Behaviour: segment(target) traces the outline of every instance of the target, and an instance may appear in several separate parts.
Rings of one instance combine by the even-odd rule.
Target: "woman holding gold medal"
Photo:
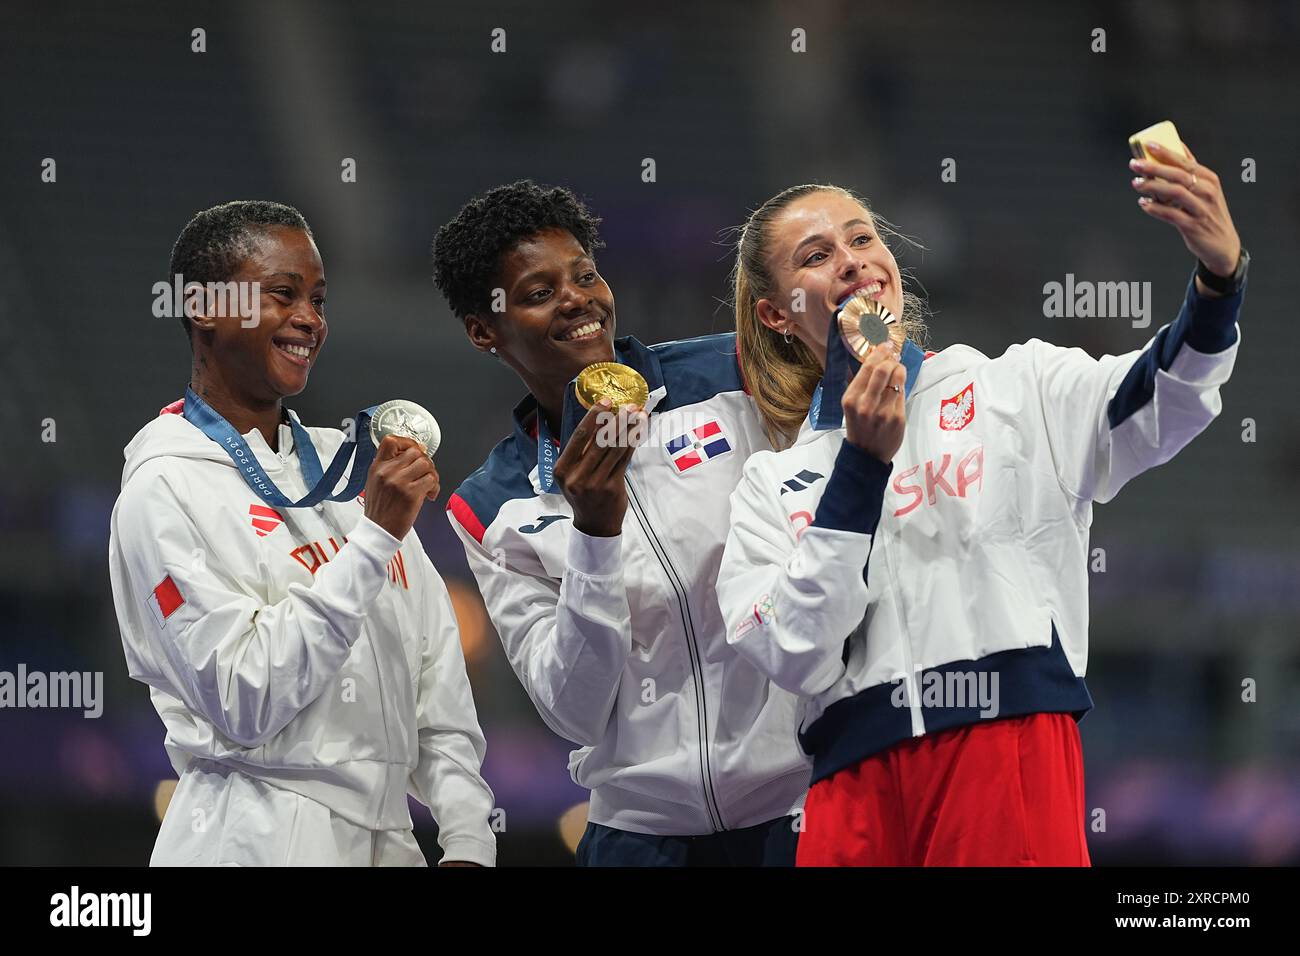
[[[359,416],[355,443],[336,429],[304,427],[282,400],[302,392],[327,336],[324,269],[309,227],[296,209],[269,202],[230,202],[196,214],[175,243],[170,273],[192,283],[253,283],[259,310],[252,318],[199,311],[182,317],[194,356],[187,394],[142,429],[127,447],[122,489],[111,520],[110,565],[113,592],[130,674],[147,685],[167,732],[166,747],[179,777],[153,852],[153,865],[424,865],[407,807],[408,792],[428,805],[438,823],[444,865],[494,865],[493,795],[479,773],[484,750],[448,593],[411,527],[424,502],[438,497],[439,479],[430,457],[438,441],[436,422],[412,402],[388,402]]]
[[[1231,222],[1218,178],[1176,142],[1152,146],[1131,163],[1144,212],[1175,227],[1198,262],[1179,315],[1140,350],[1098,359],[1034,339],[991,359],[964,345],[923,353],[923,330],[877,219],[862,200],[838,186],[797,186],[776,195],[750,217],[740,239],[735,274],[737,335],[745,376],[779,452],[756,453],[732,499],[732,524],[717,590],[733,648],[779,685],[803,697],[800,742],[814,764],[798,865],[1088,865],[1082,756],[1076,722],[1093,704],[1083,679],[1087,660],[1087,549],[1092,503],[1109,501],[1134,476],[1171,458],[1213,420],[1236,357],[1247,258]],[[806,311],[791,307],[797,290],[806,298]]]
[[[727,500],[750,453],[769,446],[740,377],[733,335],[719,335],[646,347],[632,337],[615,339],[614,295],[594,266],[598,222],[568,190],[519,181],[472,200],[436,235],[434,277],[475,348],[511,366],[530,391],[514,411],[513,431],[450,498],[448,511],[512,666],[548,727],[578,745],[570,764],[574,781],[592,791],[587,828],[577,853],[579,865],[791,865],[809,766],[795,743],[795,700],[728,648],[713,586],[727,529]]]

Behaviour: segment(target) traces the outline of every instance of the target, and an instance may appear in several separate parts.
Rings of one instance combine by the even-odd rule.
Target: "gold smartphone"
[[[1142,144],[1147,141],[1154,141],[1162,147],[1176,154],[1180,153],[1186,157],[1186,152],[1175,126],[1171,121],[1166,120],[1157,123],[1132,135],[1128,141],[1132,153],[1135,158],[1143,160],[1160,161],[1147,154]]]

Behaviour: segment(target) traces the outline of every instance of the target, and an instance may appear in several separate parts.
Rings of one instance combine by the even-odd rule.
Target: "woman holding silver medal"
[[[201,212],[187,225],[173,248],[171,274],[198,283],[259,283],[258,319],[192,313],[183,318],[194,356],[187,395],[142,429],[127,447],[122,491],[112,515],[109,567],[130,675],[147,684],[167,731],[166,748],[179,777],[151,857],[154,865],[424,865],[407,806],[408,792],[432,809],[446,865],[494,865],[496,840],[488,824],[494,797],[479,772],[484,750],[448,593],[411,527],[424,502],[436,499],[440,484],[431,457],[439,437],[432,417],[411,402],[389,402],[360,417],[356,443],[336,429],[306,428],[282,401],[302,391],[327,336],[324,271],[310,229],[297,210],[271,202],[232,202]]]
[[[924,330],[881,231],[886,228],[858,196],[834,186],[795,186],[770,199],[748,219],[739,243],[735,275],[737,333],[742,365],[775,445],[786,450],[753,455],[732,501],[732,523],[717,588],[732,646],[779,685],[804,698],[799,741],[814,763],[798,865],[1088,865],[1082,756],[1076,721],[1093,705],[1084,681],[1088,644],[1086,559],[1092,503],[1110,501],[1130,479],[1175,455],[1216,417],[1236,355],[1247,262],[1216,176],[1171,137],[1156,145],[1141,133],[1141,157],[1131,162],[1142,211],[1175,227],[1198,262],[1179,315],[1140,350],[1098,359],[1034,339],[991,359],[964,345],[922,353]],[[792,306],[800,290],[808,308]]]

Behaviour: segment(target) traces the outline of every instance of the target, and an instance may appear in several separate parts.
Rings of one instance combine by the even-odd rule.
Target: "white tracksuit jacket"
[[[1084,682],[1088,644],[1088,544],[1093,502],[1108,502],[1134,475],[1170,459],[1204,429],[1222,408],[1218,388],[1229,379],[1240,339],[1235,319],[1245,291],[1224,299],[1201,298],[1191,285],[1179,316],[1139,351],[1094,360],[1081,350],[1030,340],[993,359],[960,344],[927,356],[909,373],[905,437],[891,467],[845,442],[839,394],[820,396],[835,426],[819,431],[806,422],[792,448],[753,455],[732,500],[732,527],[720,570],[718,592],[731,646],[780,686],[804,696],[800,742],[814,760],[814,783],[902,740],[992,717],[1067,711],[1080,718],[1093,704]]]
[[[633,453],[626,474],[629,504],[620,536],[594,538],[572,528],[572,509],[557,485],[545,493],[539,476],[560,454],[551,442],[537,442],[536,403],[530,395],[515,409],[516,433],[498,444],[487,460],[452,496],[447,509],[513,668],[548,727],[579,746],[569,764],[574,782],[592,791],[588,821],[627,831],[664,835],[698,835],[766,823],[801,807],[811,767],[796,743],[797,701],[729,647],[713,587],[728,527],[728,499],[751,452],[771,447],[739,376],[734,335],[726,334],[647,347],[629,337],[615,341],[617,360],[638,370],[649,383],[650,439]],[[566,436],[584,414],[570,387],[565,410]]]
[[[439,825],[443,859],[494,865],[493,795],[479,772],[486,746],[477,720],[449,596],[413,530],[402,542],[365,517],[360,500],[276,511],[260,503],[223,449],[180,414],[162,414],[143,428],[127,447],[122,489],[111,520],[110,563],[112,587],[130,675],[150,686],[151,698],[166,728],[166,749],[180,779],[165,816],[151,861],[156,865],[425,864],[411,831],[407,792],[429,807]],[[254,428],[244,438],[272,481],[292,500],[306,495],[290,426],[280,425],[277,455]],[[328,463],[345,438],[338,429],[309,428],[321,461]]]

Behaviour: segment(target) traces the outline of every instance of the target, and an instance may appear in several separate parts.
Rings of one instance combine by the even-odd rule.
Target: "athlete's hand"
[[[1231,219],[1218,175],[1210,168],[1199,164],[1185,143],[1186,156],[1178,155],[1149,142],[1147,146],[1155,161],[1132,159],[1129,165],[1136,175],[1132,182],[1133,188],[1141,194],[1140,206],[1150,216],[1173,225],[1180,233],[1187,248],[1214,274],[1227,277],[1235,272],[1241,248],[1241,242]],[[1197,291],[1204,295],[1218,295],[1202,285],[1198,278]]]
[[[906,369],[898,360],[895,345],[890,341],[872,349],[847,387],[842,399],[847,440],[884,463],[890,463],[902,444],[905,422],[903,386],[906,380]]]
[[[403,539],[410,530],[424,502],[436,500],[440,489],[439,477],[433,463],[419,443],[409,438],[391,435],[382,439],[370,468],[365,489],[364,514],[399,540]]]
[[[624,475],[637,443],[632,440],[644,427],[645,417],[638,407],[626,404],[615,412],[606,399],[591,408],[571,436],[555,467],[554,479],[573,509],[573,526],[587,535],[607,537],[620,535],[628,503]],[[611,429],[616,440],[609,441]]]

